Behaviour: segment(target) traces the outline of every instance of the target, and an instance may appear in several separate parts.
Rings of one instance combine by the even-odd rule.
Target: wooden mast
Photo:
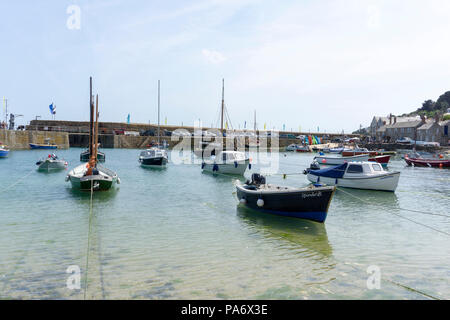
[[[222,79],[223,83],[222,88],[222,96],[221,113],[221,133],[223,133],[223,128],[224,112],[224,79]]]

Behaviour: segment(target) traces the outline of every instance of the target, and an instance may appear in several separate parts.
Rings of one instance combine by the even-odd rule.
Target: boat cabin
[[[373,162],[350,162],[352,163],[348,163],[347,168],[345,174],[346,176],[350,177],[354,175],[356,176],[365,175],[375,175],[385,171],[384,170],[381,165],[381,164]]]
[[[222,151],[216,158],[216,160],[225,163],[233,163],[236,161],[246,161],[245,153],[244,152],[234,151]]]
[[[151,148],[146,150],[145,150],[141,152],[140,156],[143,157],[153,158],[154,157],[161,157],[165,156],[165,151],[158,148]]]

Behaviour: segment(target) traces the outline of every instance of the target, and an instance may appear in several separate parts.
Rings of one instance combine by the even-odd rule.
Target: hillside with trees
[[[438,114],[440,115],[445,114],[450,107],[450,91],[448,91],[439,97],[437,101],[429,100],[427,100],[422,103],[422,107],[417,109],[417,110],[409,114],[404,114],[407,115],[411,116],[420,115],[424,115],[428,117],[428,118],[433,117]]]

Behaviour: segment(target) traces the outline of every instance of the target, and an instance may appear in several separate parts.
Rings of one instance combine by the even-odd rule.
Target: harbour
[[[345,189],[337,190],[330,207],[326,223],[262,214],[240,206],[234,194],[236,177],[216,176],[202,172],[199,165],[176,165],[169,163],[165,169],[148,169],[140,167],[138,161],[139,149],[107,149],[107,166],[120,173],[122,183],[115,189],[95,194],[90,211],[90,192],[75,192],[64,180],[67,171],[48,174],[37,172],[33,166],[35,161],[46,154],[45,150],[15,151],[8,158],[0,160],[0,179],[6,182],[0,194],[1,209],[0,255],[1,299],[83,299],[84,290],[69,290],[65,284],[69,274],[65,272],[69,266],[78,265],[84,275],[87,253],[89,256],[87,299],[403,299],[430,299],[421,294],[394,284],[398,283],[440,299],[449,298],[448,266],[450,254],[445,235],[429,228],[450,233],[446,208],[449,202],[450,171],[431,168],[408,167],[399,155],[390,162],[390,169],[402,172],[396,193]],[[309,183],[304,175],[289,175],[309,166],[312,154],[279,153],[280,165],[277,173],[267,177],[269,183],[306,187]],[[379,290],[367,290],[367,267],[375,265],[382,269],[383,281]],[[80,147],[57,151],[58,155],[68,161],[70,167],[79,162]],[[92,214],[89,253],[87,247],[90,214]],[[251,172],[260,171],[256,163]]]

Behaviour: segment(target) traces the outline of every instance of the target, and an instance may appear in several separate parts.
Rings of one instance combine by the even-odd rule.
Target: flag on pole
[[[167,125],[167,117],[165,117],[165,125]]]
[[[285,131],[285,124],[283,124],[283,131]]]
[[[244,130],[246,127],[246,120],[244,123]]]
[[[225,127],[227,130],[228,128],[228,122],[226,122]]]
[[[52,104],[49,105],[49,108],[52,115],[55,115],[56,113],[56,105],[55,107],[52,101]]]
[[[127,119],[127,124],[130,124],[130,114],[128,114]]]
[[[266,123],[264,123],[264,130],[266,130]]]

